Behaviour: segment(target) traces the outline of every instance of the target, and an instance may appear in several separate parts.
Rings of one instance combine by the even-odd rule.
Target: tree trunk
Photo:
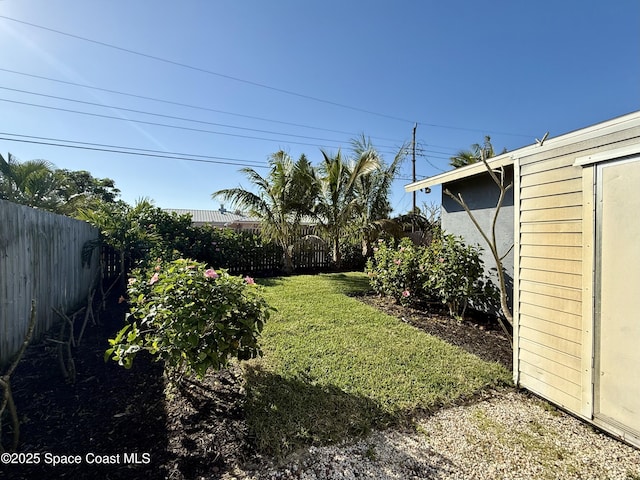
[[[292,258],[291,247],[287,246],[288,245],[283,245],[283,271],[285,275],[291,275],[293,272],[293,263]]]
[[[332,254],[332,258],[334,265],[336,269],[340,269],[341,267],[341,253],[339,247],[339,238],[336,236],[333,240]]]

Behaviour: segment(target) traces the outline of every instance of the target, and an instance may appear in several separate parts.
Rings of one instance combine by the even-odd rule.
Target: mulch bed
[[[122,325],[125,307],[114,302],[100,316],[98,325],[88,327],[82,342],[73,352],[77,374],[75,382],[66,382],[58,365],[55,343],[42,341],[29,347],[12,378],[14,396],[21,422],[19,454],[39,454],[39,464],[20,465],[0,463],[0,478],[31,479],[40,478],[109,479],[162,478],[179,480],[188,479],[216,479],[236,466],[255,461],[250,435],[243,415],[244,391],[238,367],[210,374],[201,382],[188,383],[180,389],[172,389],[166,393],[170,401],[165,401],[166,384],[161,366],[142,354],[137,357],[131,370],[127,370],[111,361],[104,362],[107,341]],[[487,360],[499,362],[511,369],[511,347],[497,324],[484,317],[471,317],[463,322],[401,306],[375,296],[361,296],[361,300]],[[10,444],[11,432],[5,420],[2,439],[5,446]],[[61,456],[57,460],[79,460],[79,464],[53,465],[54,455]]]

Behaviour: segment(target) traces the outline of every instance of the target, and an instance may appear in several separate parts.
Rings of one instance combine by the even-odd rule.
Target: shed
[[[492,168],[513,165],[513,249],[514,382],[627,442],[640,448],[640,279],[640,115],[638,111],[504,154],[489,160]],[[467,167],[406,185],[405,190],[412,191],[439,184],[447,184],[454,194],[456,184],[469,191],[482,185],[484,164]],[[446,216],[456,212],[445,212],[442,223],[475,243],[469,236],[469,224],[445,222]],[[508,241],[508,228],[503,228],[503,240]],[[487,195],[493,187],[485,182]],[[509,226],[505,217],[503,227]]]

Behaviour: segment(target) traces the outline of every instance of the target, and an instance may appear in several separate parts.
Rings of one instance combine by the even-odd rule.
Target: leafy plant
[[[480,256],[481,250],[479,246],[464,245],[462,239],[451,235],[445,235],[440,238],[435,239],[424,251],[422,266],[426,273],[424,287],[427,292],[448,306],[450,315],[456,318],[462,318],[469,303],[487,297],[495,297],[497,292],[488,278],[484,276],[483,262]]]
[[[158,360],[163,360],[170,377],[177,382],[185,375],[195,374],[202,378],[209,368],[218,369],[225,367],[231,358],[243,360],[253,358],[261,354],[258,342],[258,337],[271,310],[262,296],[260,289],[250,277],[241,278],[229,275],[225,270],[215,271],[204,264],[191,260],[179,259],[168,263],[159,263],[151,270],[137,270],[129,280],[128,293],[131,305],[126,324],[113,339],[108,340],[111,346],[105,353],[105,360],[111,358],[126,368],[130,368],[137,353],[144,349]]]
[[[451,235],[439,235],[427,246],[414,245],[410,239],[404,237],[396,247],[380,239],[375,249],[374,258],[368,261],[366,269],[372,288],[379,294],[391,297],[402,304],[414,303],[427,300],[437,300],[448,306],[450,315],[457,318],[462,318],[469,303],[488,303],[496,298],[496,289],[484,275],[483,263],[480,257],[480,247],[466,246],[462,240]]]
[[[424,290],[424,269],[421,265],[421,259],[424,248],[414,245],[409,238],[403,238],[396,247],[380,239],[374,250],[374,258],[368,260],[366,270],[370,280],[372,288],[379,294],[392,297],[401,303],[406,304],[422,299],[429,295]]]

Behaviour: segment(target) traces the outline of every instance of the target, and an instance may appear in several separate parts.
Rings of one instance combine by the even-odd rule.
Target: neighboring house
[[[174,212],[179,215],[190,214],[192,218],[192,223],[195,226],[210,225],[220,228],[229,228],[238,231],[257,231],[260,227],[260,220],[256,218],[247,216],[239,211],[232,212],[227,210],[223,207],[217,210],[202,210],[180,209],[163,209],[168,212]]]
[[[640,448],[640,282],[640,115],[639,111],[489,159],[492,168],[502,166],[513,171],[513,198],[500,223],[502,247],[514,239],[513,263],[507,265],[513,281],[514,347],[514,382]],[[486,220],[496,188],[489,182],[482,163],[466,167],[405,186],[408,192],[439,184],[445,185],[455,194],[461,192],[475,212]],[[443,226],[452,233],[465,236],[470,244],[479,242],[472,226],[447,198],[443,197]]]

